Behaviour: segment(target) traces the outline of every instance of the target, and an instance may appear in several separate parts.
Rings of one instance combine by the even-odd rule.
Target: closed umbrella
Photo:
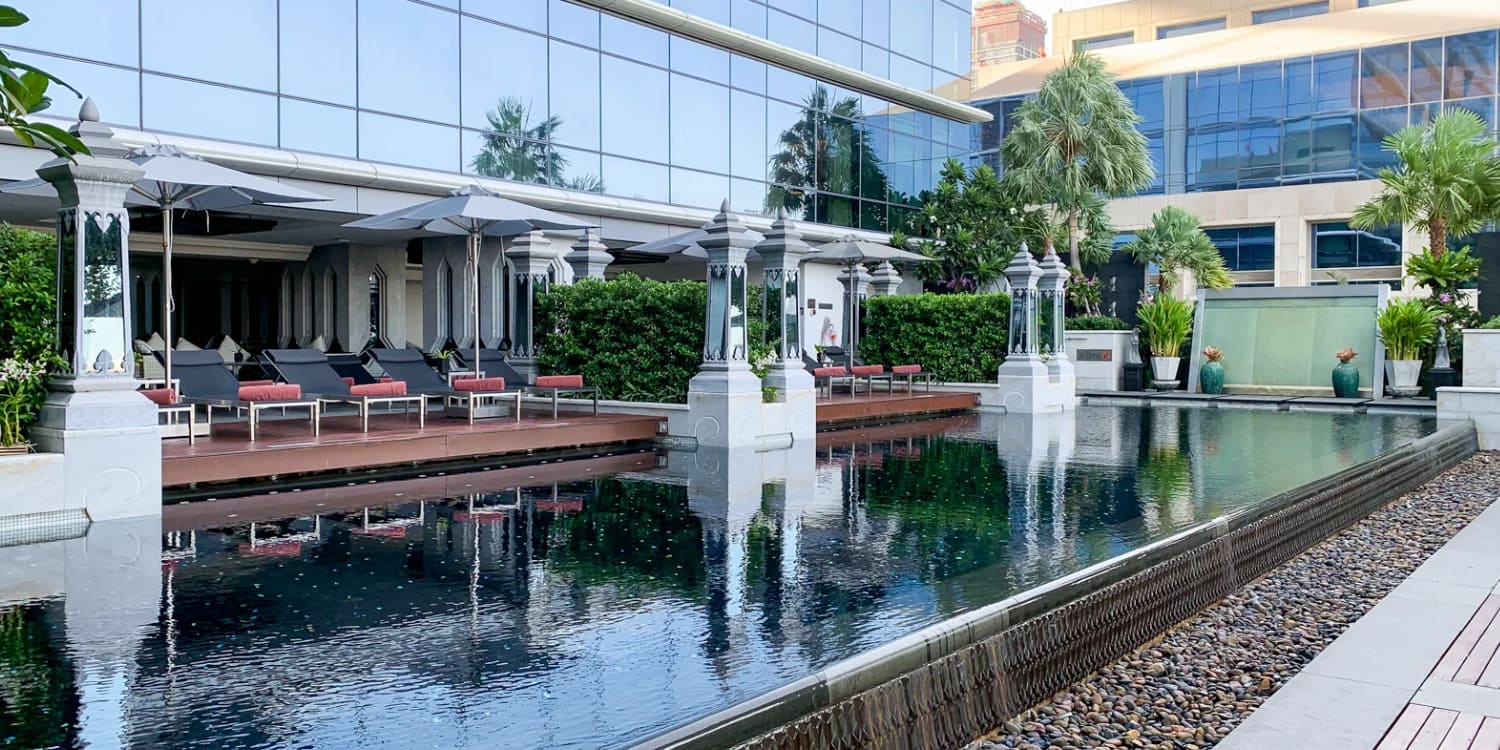
[[[348,223],[345,227],[384,230],[424,230],[443,234],[466,235],[469,241],[467,263],[470,277],[475,328],[473,364],[477,378],[479,371],[480,338],[477,330],[480,318],[479,301],[479,256],[483,236],[506,237],[541,230],[577,230],[593,228],[597,225],[568,216],[504,198],[475,183],[455,190],[447,196],[393,211]]]
[[[144,170],[144,175],[132,188],[126,203],[133,205],[149,205],[158,207],[162,213],[164,297],[163,324],[165,381],[170,385],[172,377],[172,344],[171,317],[175,307],[172,282],[173,216],[176,209],[207,211],[251,205],[309,202],[330,200],[323,196],[206,161],[167,144],[155,144],[131,151],[124,158]],[[50,183],[39,178],[6,185],[0,192],[33,195],[54,195],[55,191]]]
[[[816,259],[823,262],[837,262],[845,266],[853,275],[856,266],[870,262],[925,262],[933,260],[927,256],[874,242],[860,239],[852,235],[847,235],[841,239],[815,247]],[[851,291],[848,307],[849,332],[848,351],[851,358],[858,355],[859,319],[860,312],[858,296]]]

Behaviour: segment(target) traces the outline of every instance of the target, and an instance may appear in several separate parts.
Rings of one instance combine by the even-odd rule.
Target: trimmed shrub
[[[46,396],[46,372],[58,370],[63,363],[55,353],[56,333],[53,326],[55,302],[55,241],[52,235],[0,224],[0,364],[0,432],[0,445],[24,442],[23,434],[34,420]]]
[[[861,356],[865,361],[889,365],[918,363],[940,380],[951,382],[988,382],[994,380],[1006,345],[1010,299],[1006,294],[898,295],[872,297],[865,302],[864,332],[860,342]]]
[[[1127,331],[1132,328],[1122,320],[1116,317],[1099,315],[1100,316],[1083,316],[1068,318],[1065,325],[1067,330],[1087,331],[1110,330],[1123,330]]]

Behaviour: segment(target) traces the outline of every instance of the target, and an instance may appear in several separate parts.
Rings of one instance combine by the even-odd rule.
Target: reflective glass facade
[[[1382,266],[1399,266],[1401,262],[1402,234],[1400,226],[1392,226],[1371,230],[1353,230],[1346,221],[1312,224],[1314,255],[1313,267],[1322,269]]]
[[[1274,271],[1275,253],[1275,225],[1257,225],[1240,227],[1204,229],[1205,233],[1224,257],[1226,265],[1230,271]]]
[[[1140,128],[1150,143],[1159,178],[1146,192],[1208,191],[1369,178],[1393,159],[1381,146],[1382,138],[1408,125],[1426,121],[1444,108],[1471,109],[1492,125],[1496,122],[1497,71],[1500,67],[1500,34],[1485,31],[1159,77],[1126,80],[1119,83],[1143,119]],[[1005,131],[1005,116],[1015,110],[1024,95],[976,103],[997,116],[997,124],[974,127],[976,156],[998,167],[997,149]]]
[[[936,183],[942,160],[968,153],[969,126],[891,104],[560,0],[72,0],[28,7],[32,22],[6,35],[18,58],[40,64],[96,99],[107,122],[133,127],[446,171],[471,173],[704,208],[714,208],[727,196],[739,211],[785,205],[806,219],[879,230]],[[970,12],[967,0],[670,0],[674,7],[923,91],[938,88],[966,99],[970,56]],[[57,97],[59,112],[76,106],[64,95]]]

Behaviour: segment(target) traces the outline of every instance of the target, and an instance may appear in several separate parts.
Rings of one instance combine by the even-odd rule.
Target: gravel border
[[[1477,454],[1177,626],[1162,636],[1007,723],[994,733],[967,746],[966,750],[1040,750],[1044,748],[1124,747],[1163,750],[1203,750],[1213,746],[1500,495],[1500,454]]]

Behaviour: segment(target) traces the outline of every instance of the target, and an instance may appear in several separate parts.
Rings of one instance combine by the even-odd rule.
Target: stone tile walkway
[[[1489,507],[1310,663],[1218,745],[1218,750],[1315,747],[1324,750],[1500,750],[1500,503]]]

